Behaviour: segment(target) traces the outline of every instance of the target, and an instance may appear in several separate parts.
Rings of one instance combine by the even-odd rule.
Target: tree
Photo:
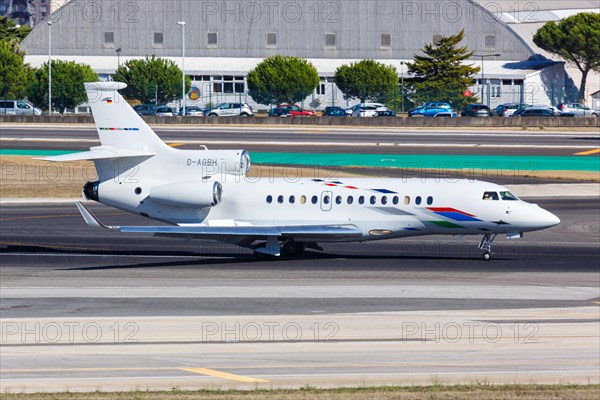
[[[258,103],[266,105],[284,102],[295,103],[303,100],[315,90],[320,81],[318,73],[315,67],[307,60],[295,57],[277,55],[265,59],[247,74],[248,90],[251,97]]]
[[[413,102],[420,103],[428,101],[446,101],[459,110],[464,108],[467,103],[471,103],[474,99],[463,96],[463,92],[467,90],[472,83],[474,76],[481,68],[463,64],[463,62],[472,57],[474,53],[468,51],[467,47],[457,47],[464,37],[464,29],[457,34],[450,36],[442,36],[440,40],[431,44],[426,44],[422,51],[425,55],[415,55],[412,63],[407,63],[408,73],[414,75],[415,79],[408,84],[412,92]]]
[[[65,108],[73,108],[88,101],[84,85],[85,82],[94,82],[98,80],[98,76],[89,65],[79,64],[72,61],[52,60],[52,107],[62,113]],[[32,101],[35,105],[41,108],[45,108],[48,103],[48,64],[44,63],[40,68],[35,71],[36,82],[35,95]]]
[[[146,56],[145,59],[135,59],[127,61],[124,65],[119,66],[113,78],[116,81],[127,83],[127,88],[121,91],[124,97],[128,100],[137,100],[143,103],[151,103],[164,104],[181,98],[182,71],[173,61],[160,58],[153,55],[150,57]],[[189,77],[186,77],[185,89],[186,93],[190,90],[191,84]]]
[[[398,88],[398,74],[395,67],[387,65],[371,60],[360,60],[362,61],[340,66],[335,73],[335,82],[338,87],[343,93],[345,99],[356,98],[360,99],[363,104],[366,100],[383,103],[388,103],[395,95]]]
[[[31,32],[32,28],[26,25],[24,25],[17,27],[15,21],[4,16],[0,16],[0,40],[7,42],[15,51],[17,51],[19,43]]]
[[[560,57],[573,64],[581,71],[582,75],[579,92],[579,101],[584,103],[587,78],[589,71],[600,69],[600,14],[594,13],[580,13],[564,19],[557,24],[553,21],[547,23],[538,30],[533,38],[534,43],[541,48]]]
[[[34,72],[28,65],[24,63],[24,54],[18,50],[18,45],[16,52],[14,47],[4,40],[0,40],[0,98],[16,99],[26,97],[30,94],[30,84],[34,79]]]

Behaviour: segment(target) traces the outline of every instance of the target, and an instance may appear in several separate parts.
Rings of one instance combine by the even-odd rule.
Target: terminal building
[[[335,70],[341,65],[367,58],[395,66],[401,80],[410,78],[405,64],[426,44],[464,29],[466,34],[463,44],[476,54],[470,62],[482,68],[473,83],[471,90],[481,101],[493,107],[506,102],[519,102],[531,104],[553,104],[576,99],[579,77],[559,59],[555,59],[532,44],[533,33],[547,21],[556,21],[583,11],[600,12],[597,1],[503,1],[454,0],[426,1],[391,0],[288,0],[231,0],[209,1],[183,0],[134,0],[123,2],[104,0],[71,0],[53,13],[46,23],[38,24],[21,45],[27,53],[26,60],[35,68],[48,60],[49,44],[53,59],[71,60],[88,64],[106,80],[125,60],[153,55],[170,59],[182,67],[183,39],[181,21],[185,21],[185,71],[192,79],[192,88],[186,101],[199,104],[244,101],[257,106],[248,95],[245,79],[248,72],[266,57],[278,54],[307,58],[317,69],[322,81],[316,90],[306,96],[305,107],[318,108],[333,104],[344,106],[357,101],[345,100],[333,81]],[[587,98],[600,89],[600,77],[596,74],[588,77]]]

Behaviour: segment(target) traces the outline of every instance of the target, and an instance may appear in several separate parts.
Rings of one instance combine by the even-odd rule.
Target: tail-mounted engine
[[[84,186],[82,190],[82,194],[84,199],[88,200],[99,201],[98,192],[99,185],[99,181],[95,181],[93,182],[87,182]]]
[[[178,182],[161,185],[150,189],[149,199],[155,202],[176,207],[189,208],[206,208],[215,206],[221,203],[223,198],[223,191],[222,184],[217,181],[189,181],[187,182]]]

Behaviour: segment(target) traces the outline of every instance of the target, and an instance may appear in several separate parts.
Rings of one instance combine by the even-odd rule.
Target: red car
[[[298,116],[302,116],[315,117],[316,115],[315,111],[305,110],[296,105],[280,104],[278,108],[286,108],[289,112],[289,116],[293,117]]]

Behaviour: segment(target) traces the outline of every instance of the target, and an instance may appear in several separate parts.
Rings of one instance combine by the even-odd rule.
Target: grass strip
[[[73,393],[69,392],[32,394],[28,393],[3,393],[1,398],[7,400],[105,400],[175,400],[201,399],[214,400],[256,400],[260,399],[295,400],[317,399],[324,400],[351,400],[366,399],[389,400],[438,399],[442,400],[459,399],[482,400],[541,399],[597,400],[600,393],[600,385],[594,384],[583,385],[563,384],[548,385],[528,384],[510,384],[496,385],[485,382],[478,382],[470,385],[452,385],[436,384],[428,386],[398,386],[321,389],[310,387],[295,389],[218,390],[191,390],[151,391],[98,392]]]

